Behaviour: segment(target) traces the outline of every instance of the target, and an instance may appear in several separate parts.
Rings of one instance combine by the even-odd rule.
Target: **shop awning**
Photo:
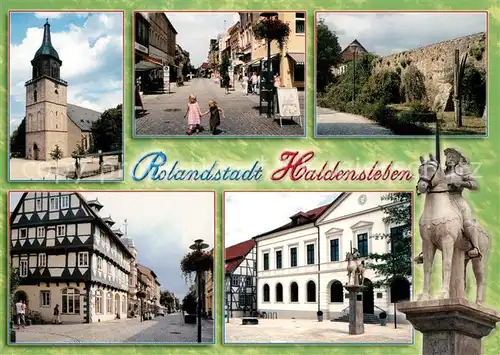
[[[261,59],[257,59],[255,60],[250,62],[246,64],[246,66],[251,67],[258,66],[260,62]]]
[[[142,55],[142,59],[139,63],[135,64],[135,71],[146,71],[148,70],[161,68],[163,67],[161,63],[161,62],[158,61],[148,56]]]
[[[304,65],[305,63],[305,53],[287,53],[288,56],[294,60],[296,64],[300,65]]]

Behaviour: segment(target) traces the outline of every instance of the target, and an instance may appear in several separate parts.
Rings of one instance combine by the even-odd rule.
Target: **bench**
[[[254,317],[245,317],[243,318],[242,319],[242,325],[257,325],[258,323],[258,318]]]

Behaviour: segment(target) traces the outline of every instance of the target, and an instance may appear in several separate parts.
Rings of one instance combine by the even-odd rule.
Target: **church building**
[[[71,156],[72,152],[79,146],[86,151],[91,147],[91,128],[93,123],[101,118],[101,113],[75,105],[67,103],[67,93],[68,83],[60,78],[60,68],[62,64],[58,54],[51,41],[50,26],[47,20],[44,26],[44,31],[42,43],[31,62],[32,68],[32,78],[25,83],[26,91],[26,150],[25,155],[27,159],[40,160],[50,160],[50,154],[57,145],[63,153],[63,157]]]
[[[59,305],[62,323],[88,323],[127,318],[130,293],[129,277],[136,275],[130,266],[136,256],[128,247],[130,241],[123,237],[123,233],[114,226],[115,222],[109,217],[100,216],[99,212],[103,207],[98,200],[87,201],[81,194],[74,192],[30,192],[24,193],[11,214],[9,236],[11,267],[19,271],[20,283],[11,301],[24,300],[31,311],[38,311],[46,322],[51,322],[54,306]]]

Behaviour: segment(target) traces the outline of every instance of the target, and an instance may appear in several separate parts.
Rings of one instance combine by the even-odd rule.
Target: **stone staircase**
[[[381,322],[380,321],[379,317],[373,314],[364,314],[363,316],[364,320],[364,324],[378,324]],[[349,314],[345,314],[341,316],[331,320],[333,322],[349,322]]]

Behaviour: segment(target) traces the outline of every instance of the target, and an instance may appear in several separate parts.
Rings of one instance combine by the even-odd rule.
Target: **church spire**
[[[48,17],[45,24],[44,25],[44,31],[42,44],[40,47],[37,51],[34,58],[35,59],[40,56],[44,55],[53,57],[59,61],[59,57],[57,52],[53,46],[51,42],[50,23],[49,25]]]

